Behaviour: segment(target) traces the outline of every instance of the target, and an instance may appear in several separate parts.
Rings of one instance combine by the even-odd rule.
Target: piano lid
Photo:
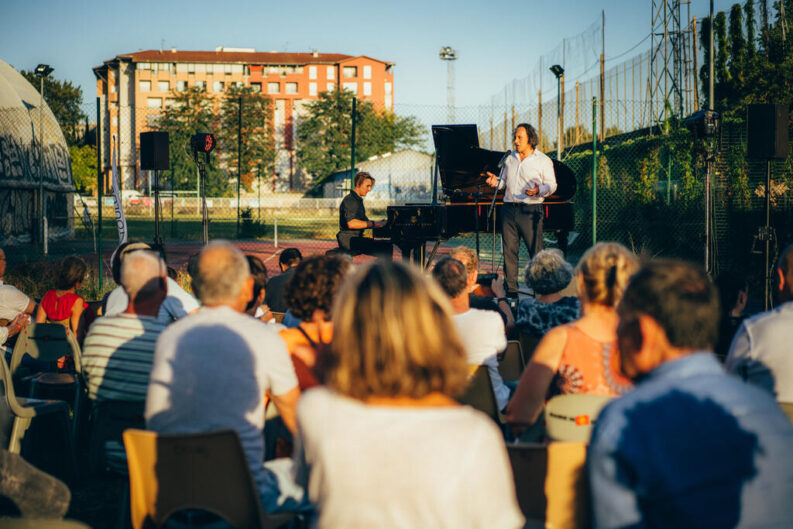
[[[446,195],[450,197],[462,193],[470,193],[479,192],[492,195],[492,188],[485,183],[485,178],[481,175],[486,171],[498,173],[498,164],[504,153],[480,148],[478,138],[477,126],[473,124],[463,125],[433,125],[432,130],[442,187]]]

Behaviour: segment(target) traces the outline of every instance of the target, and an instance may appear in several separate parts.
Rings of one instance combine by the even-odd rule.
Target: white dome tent
[[[73,232],[73,222],[70,215],[74,189],[68,148],[60,127],[53,114],[45,102],[42,110],[39,91],[11,66],[0,59],[0,245],[9,245],[33,242],[38,222],[35,204],[39,186],[39,123],[41,118],[43,133],[43,157],[41,169],[45,194],[49,239],[68,238]]]

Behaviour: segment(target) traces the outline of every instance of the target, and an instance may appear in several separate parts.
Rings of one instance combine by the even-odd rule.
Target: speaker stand
[[[160,215],[159,184],[159,177],[157,169],[153,170],[154,176],[154,238],[153,243],[162,249],[163,243],[160,233],[160,221],[161,213]]]
[[[775,230],[771,227],[770,214],[771,207],[770,192],[771,181],[770,177],[771,171],[771,161],[767,158],[766,163],[765,200],[765,222],[764,226],[760,228],[758,236],[763,243],[764,286],[764,311],[768,311],[773,306],[771,284],[773,275],[771,269],[772,265],[771,248],[772,241],[776,242],[776,235]]]

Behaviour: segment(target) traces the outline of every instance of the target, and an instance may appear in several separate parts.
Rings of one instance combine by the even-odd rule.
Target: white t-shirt
[[[0,281],[0,319],[12,320],[26,309],[30,302],[29,297],[13,286],[7,285]]]
[[[465,348],[469,365],[487,365],[498,407],[502,411],[506,406],[509,399],[509,390],[504,384],[498,370],[497,354],[504,351],[507,346],[505,329],[503,321],[497,312],[472,308],[465,312],[453,315],[453,320]]]
[[[183,289],[172,279],[168,276],[167,281],[167,296],[160,308],[157,319],[162,322],[167,324],[182,318],[200,306],[195,297],[188,293]],[[108,316],[113,316],[124,312],[127,308],[129,301],[128,297],[122,286],[118,286],[109,294],[103,315]]]
[[[148,429],[164,433],[190,433],[232,428],[238,433],[256,482],[262,492],[270,492],[262,463],[264,454],[263,430],[265,417],[264,398],[268,391],[275,396],[283,394],[297,387],[297,378],[285,344],[278,335],[265,324],[245,314],[238,313],[229,307],[204,308],[172,324],[161,333],[156,345],[146,400],[145,415]]]
[[[512,475],[502,435],[490,419],[479,412],[465,406],[443,407],[394,407],[368,405],[318,386],[305,393],[298,404],[298,438],[295,454],[297,483],[308,487],[309,497],[319,510],[318,529],[345,527],[354,528],[375,527],[386,529],[431,528],[436,529],[521,528],[524,520],[517,504]]]

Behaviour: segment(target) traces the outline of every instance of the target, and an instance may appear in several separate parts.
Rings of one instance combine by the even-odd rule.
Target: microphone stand
[[[200,161],[197,150],[194,150],[193,152],[196,165],[199,173],[202,205],[202,242],[205,247],[208,242],[208,213],[206,199],[206,188],[205,190],[206,172],[205,163],[209,163],[209,152],[205,153],[205,162]]]

